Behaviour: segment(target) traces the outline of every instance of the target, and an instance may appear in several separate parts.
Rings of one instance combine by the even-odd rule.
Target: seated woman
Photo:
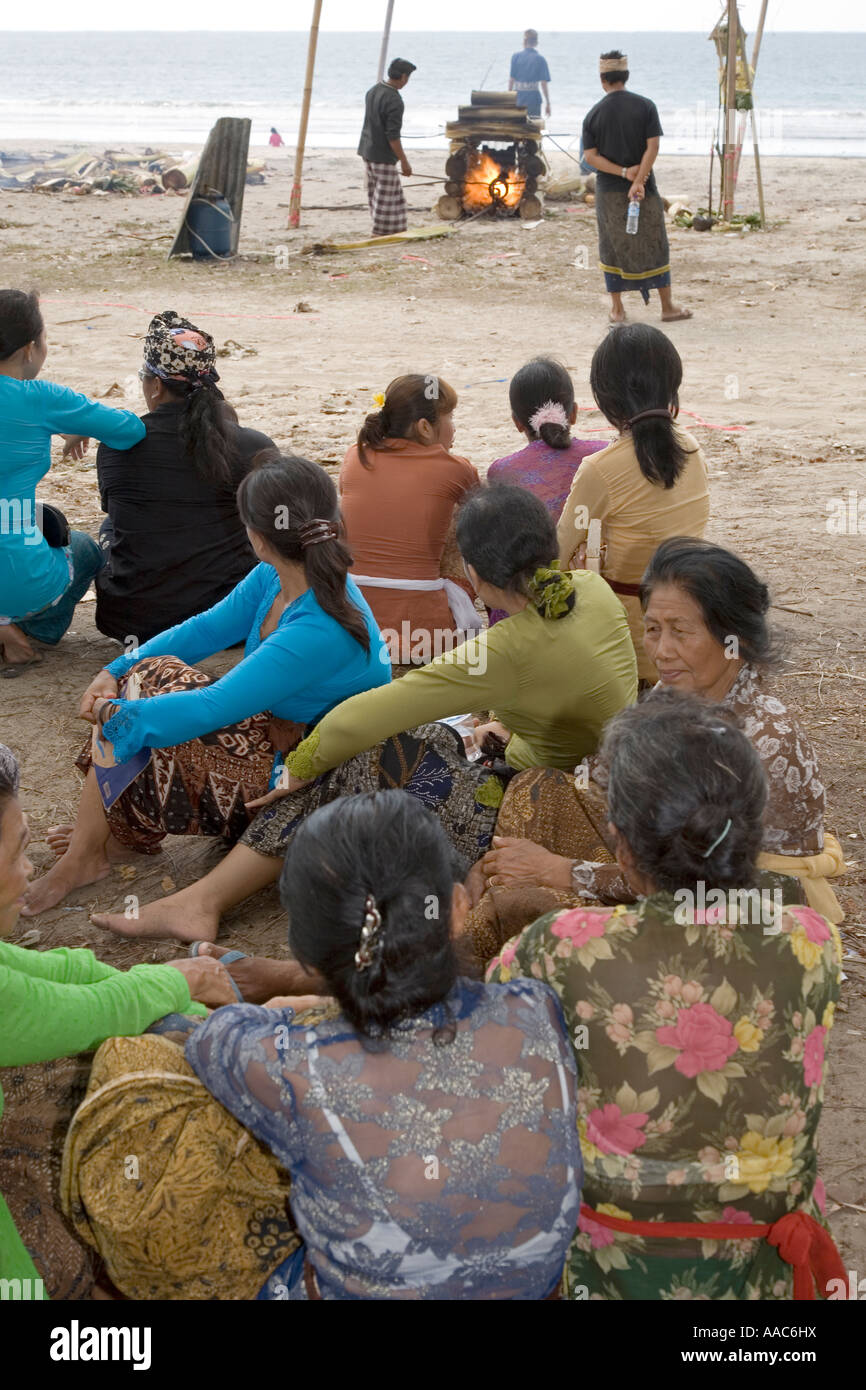
[[[493,721],[476,731],[480,739],[499,736],[509,768],[550,767],[569,769],[596,748],[605,721],[636,696],[636,671],[627,620],[617,598],[596,573],[561,574],[555,565],[556,536],[545,506],[525,490],[502,485],[476,491],[460,509],[456,533],[470,581],[483,601],[510,614],[505,620],[427,666],[412,671],[384,689],[347,699],[328,714],[286,759],[290,778],[257,803],[263,808],[229,855],[198,883],[141,909],[136,922],[119,915],[93,916],[96,923],[124,934],[215,941],[221,913],[276,879],[289,842],[303,819],[320,805],[347,793],[401,787],[435,808],[454,847],[472,863],[489,847],[506,775],[467,759],[462,737],[440,721],[474,710],[496,710]],[[140,745],[123,744],[126,757]]]
[[[340,1008],[337,1016],[311,1026],[296,1019],[292,999],[272,999],[268,1008],[247,1004],[221,1010],[193,1032],[186,1046],[186,1058],[214,1096],[270,1149],[292,1175],[292,1211],[305,1244],[271,1276],[259,1297],[290,1299],[544,1299],[557,1297],[564,1258],[576,1225],[581,1175],[571,1052],[553,992],[532,980],[486,986],[461,977],[454,941],[466,909],[460,866],[435,816],[405,792],[394,791],[339,799],[310,817],[295,836],[281,874],[281,899],[289,915],[289,945],[297,958],[319,974]]]
[[[841,944],[837,930],[810,907],[784,907],[755,891],[765,821],[766,779],[758,753],[725,709],[669,690],[613,719],[603,746],[609,769],[609,812],[618,864],[632,891],[628,908],[585,907],[544,916],[507,945],[488,973],[495,982],[530,976],[552,984],[562,1004],[577,1058],[579,1127],[587,1175],[579,1229],[570,1253],[566,1278],[572,1297],[611,1299],[802,1299],[828,1295],[827,1280],[846,1275],[822,1216],[824,1188],[817,1175],[817,1131],[822,1107],[825,1047],[840,989]]]
[[[570,427],[577,422],[577,410],[572,379],[564,366],[553,358],[537,357],[525,364],[513,377],[508,388],[513,424],[528,441],[522,449],[491,464],[487,472],[487,482],[506,483],[527,488],[544,503],[556,523],[559,519],[579,465],[585,457],[606,447],[603,442],[573,438]],[[505,615],[500,610],[490,613],[491,626]]]
[[[123,452],[102,443],[96,459],[101,506],[107,517],[100,529],[100,542],[108,558],[96,581],[96,627],[106,635],[128,643],[132,636],[140,644],[218,603],[257,563],[235,504],[237,487],[260,451],[274,448],[273,441],[257,431],[238,427],[236,415],[218,390],[214,340],[170,309],[152,318],[145,340],[143,367],[139,373],[147,409],[142,421],[147,432],[142,442]]]
[[[572,379],[566,368],[554,358],[537,356],[519,369],[509,383],[509,398],[514,426],[528,441],[519,451],[493,462],[487,472],[487,482],[506,483],[527,488],[544,503],[556,523],[559,519],[579,466],[586,457],[605,448],[605,443],[572,437],[571,430],[577,420],[577,410]]]
[[[149,760],[106,812],[88,750],[78,762],[87,775],[75,827],[61,827],[52,838],[58,861],[29,891],[24,913],[32,916],[60,902],[70,891],[106,876],[111,860],[132,850],[156,853],[166,834],[220,835],[230,842],[238,838],[253,816],[246,804],[266,792],[281,754],[301,727],[313,724],[344,698],[390,680],[390,665],[370,610],[347,572],[351,556],[341,540],[335,485],[321,466],[301,458],[272,456],[244,478],[238,490],[238,509],[260,564],[221,603],[117,659],[96,676],[81,701],[80,716],[100,726],[119,764],[151,749]],[[244,659],[217,681],[195,668],[194,663],[244,640]]]
[[[413,374],[396,378],[387,386],[381,410],[367,416],[355,444],[347,452],[339,477],[341,509],[354,560],[352,574],[370,604],[396,665],[425,664],[483,626],[466,586],[443,576],[443,558],[456,507],[480,479],[468,460],[450,452],[454,436],[453,414],[458,399],[452,387],[438,377]]]
[[[702,536],[709,516],[707,465],[697,441],[675,424],[683,366],[675,346],[661,330],[647,325],[626,325],[610,330],[593,355],[590,380],[594,400],[609,422],[620,431],[620,438],[579,468],[558,525],[560,562],[566,569],[585,543],[590,520],[600,519],[605,549],[601,572],[625,605],[634,642],[640,681],[652,684],[658,675],[643,644],[638,585],[646,564],[661,541],[673,535]]]
[[[37,380],[48,352],[44,323],[36,294],[0,289],[0,490],[3,502],[0,554],[0,650],[4,661],[0,676],[11,678],[42,659],[28,638],[56,646],[70,625],[75,607],[105,560],[95,540],[82,531],[69,531],[62,516],[54,512],[55,534],[48,533],[34,494],[38,485],[51,467],[51,435],[61,434],[66,441],[64,456],[82,457],[91,435],[123,451],[144,438],[144,425],[135,413],[109,408],[56,383]]]
[[[735,716],[760,757],[768,783],[760,868],[799,879],[810,905],[834,922],[842,921],[842,911],[826,878],[844,872],[842,846],[824,829],[825,797],[814,750],[804,729],[781,700],[771,678],[776,656],[766,617],[770,604],[769,590],[744,561],[731,552],[705,541],[680,536],[664,542],[652,557],[641,586],[646,648],[660,672],[659,687],[719,702]],[[630,891],[613,859],[606,797],[607,769],[603,754],[588,759],[572,779],[554,771],[529,772],[514,780],[507,790],[496,827],[500,836],[480,866],[488,889],[468,919],[481,959],[487,959],[513,933],[552,907],[585,902],[626,902]],[[475,888],[483,886],[476,870]]]
[[[12,752],[0,744],[0,1068],[16,1068],[15,1090],[21,1090],[21,1069],[95,1047],[110,1035],[138,1035],[156,1020],[172,1012],[207,1014],[202,1005],[228,1003],[236,995],[220,963],[207,958],[138,965],[125,973],[99,962],[89,950],[63,948],[45,951],[18,948],[4,939],[14,930],[32,867],[26,853],[30,834],[18,800],[18,766]],[[0,1177],[18,1223],[0,1194],[0,1273],[5,1280],[38,1281],[30,1285],[31,1296],[84,1297],[93,1283],[91,1265],[56,1211],[56,1194],[46,1180],[49,1172],[48,1148],[56,1142],[48,1101],[52,1094],[51,1084],[33,1084],[36,1105],[0,1146]]]

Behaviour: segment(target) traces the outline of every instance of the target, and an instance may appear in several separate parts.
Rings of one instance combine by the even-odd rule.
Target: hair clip
[[[359,946],[354,957],[355,966],[359,972],[372,965],[373,951],[377,944],[382,924],[381,914],[372,895],[368,895],[365,900],[365,913],[361,930]]]
[[[339,526],[333,521],[318,518],[314,518],[305,523],[299,530],[299,541],[302,549],[306,550],[310,546],[330,540],[339,538]]]
[[[731,818],[728,818],[722,831],[703,854],[702,857],[706,859],[724,840],[731,829],[732,823]]]

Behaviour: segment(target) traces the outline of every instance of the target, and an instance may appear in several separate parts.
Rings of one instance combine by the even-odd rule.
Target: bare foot
[[[263,1003],[277,995],[299,995],[326,988],[320,978],[304,971],[298,962],[250,956],[227,965],[226,969],[241,990],[246,1002]],[[216,945],[209,941],[203,941],[199,949],[199,954],[222,958],[230,948]]]
[[[61,858],[67,852],[74,828],[72,825],[61,825],[48,828],[45,836],[45,840],[57,858]],[[139,851],[131,849],[116,838],[112,832],[107,841],[105,847],[106,857],[110,863],[128,862],[141,858],[152,858],[152,856],[141,855]]]
[[[100,850],[86,856],[66,853],[46,873],[28,888],[21,911],[23,917],[32,917],[57,905],[71,892],[100,880],[108,875],[111,867],[104,853]]]
[[[195,891],[197,884],[149,904],[134,907],[133,915],[93,913],[91,919],[95,925],[123,936],[152,939],[173,938],[187,942],[198,940],[213,942],[218,934],[219,916],[215,911],[209,911],[201,902]]]
[[[662,321],[667,322],[691,319],[693,315],[692,311],[672,304],[669,311],[662,314]]]
[[[0,647],[5,665],[10,668],[17,667],[21,668],[40,663],[43,659],[40,653],[34,648],[24,632],[14,624],[4,624],[0,629]],[[16,675],[20,672],[10,670],[7,675]]]
[[[625,312],[623,311],[619,313],[609,312],[609,322],[612,324],[628,322]]]

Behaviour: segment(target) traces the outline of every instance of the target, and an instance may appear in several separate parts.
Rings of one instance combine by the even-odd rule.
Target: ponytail
[[[335,485],[324,469],[312,461],[294,455],[280,456],[276,450],[266,450],[255,457],[253,470],[245,476],[237,490],[238,511],[244,525],[257,532],[286,560],[303,566],[307,582],[321,608],[338,622],[369,655],[371,644],[367,624],[360,609],[349,597],[346,590],[346,578],[353,559],[343,537]],[[310,523],[322,521],[326,525],[316,529],[325,539],[312,539]]]
[[[596,404],[610,423],[623,433],[630,429],[639,468],[648,481],[665,489],[672,488],[680,476],[688,455],[674,424],[679,408],[678,392],[682,379],[682,362],[676,348],[663,332],[653,326],[640,324],[624,324],[611,328],[596,350],[591,363],[590,384]]]
[[[649,482],[660,485],[666,489],[672,488],[679,477],[688,455],[679,438],[674,426],[674,415],[678,407],[675,399],[673,412],[667,415],[634,420],[629,424],[636,456],[642,473]]]
[[[365,445],[374,451],[382,449],[389,434],[386,413],[384,409],[367,415],[357,437],[357,448],[360,461],[365,468],[372,469],[372,465],[365,454]]]
[[[212,383],[196,384],[180,381],[163,380],[163,386],[176,398],[185,402],[179,423],[179,436],[186,455],[191,458],[200,477],[215,488],[232,488],[236,485],[234,472],[239,458],[238,442],[233,426],[237,426],[237,416],[232,406],[226,401],[218,387]]]

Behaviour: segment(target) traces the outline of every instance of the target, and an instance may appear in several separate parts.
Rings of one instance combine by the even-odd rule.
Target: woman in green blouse
[[[555,528],[543,504],[525,489],[499,485],[476,490],[459,510],[456,535],[467,575],[484,604],[508,613],[497,625],[388,686],[352,697],[331,711],[287,758],[288,783],[255,803],[262,808],[240,842],[213,872],[183,891],[143,908],[134,922],[118,914],[93,920],[123,934],[215,941],[221,912],[277,879],[284,854],[298,824],[319,806],[345,794],[397,787],[409,791],[435,810],[457,851],[473,864],[489,847],[505,780],[485,765],[467,759],[461,736],[440,721],[472,711],[491,711],[491,721],[475,731],[480,742],[500,739],[510,769],[546,766],[570,770],[596,748],[605,722],[636,698],[636,666],[623,606],[601,578],[589,572],[560,573]]]
[[[16,926],[25,889],[33,868],[27,857],[29,831],[18,800],[18,767],[12,752],[0,743],[0,1067],[20,1067],[92,1049],[109,1036],[139,1034],[164,1015],[175,1012],[207,1014],[203,1006],[234,1002],[237,996],[220,962],[206,957],[155,965],[138,965],[124,973],[98,961],[89,950],[62,948],[43,952],[19,948],[3,940]],[[0,1279],[16,1281],[11,1297],[45,1298],[45,1284],[50,1287],[52,1271],[41,1264],[38,1270],[27,1247],[27,1230],[20,1235],[0,1194]],[[33,1200],[38,1207],[40,1193],[33,1192]],[[4,1106],[0,1089],[0,1116]]]

